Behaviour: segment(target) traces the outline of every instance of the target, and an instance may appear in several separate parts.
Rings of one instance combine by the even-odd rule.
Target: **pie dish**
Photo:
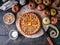
[[[17,24],[20,32],[26,35],[32,35],[38,32],[41,28],[41,21],[37,14],[36,14],[33,12],[29,12],[27,13],[21,14],[18,20]]]
[[[30,10],[28,6],[29,5],[24,5],[26,6],[23,6],[19,12],[17,14],[16,26],[18,31],[19,31],[19,33],[28,38],[34,38],[41,37],[44,33],[42,28],[39,29],[35,34],[27,35],[21,32],[20,30],[21,29],[17,27],[19,27],[18,22],[19,19],[21,14],[28,13],[29,12],[33,12],[37,14],[39,18],[40,17],[42,20],[44,18],[41,13],[41,12],[36,9],[34,10]],[[48,28],[48,25],[43,25],[43,27],[45,30],[46,32]]]

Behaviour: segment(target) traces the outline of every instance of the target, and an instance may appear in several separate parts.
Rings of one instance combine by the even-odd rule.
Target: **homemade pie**
[[[40,30],[41,26],[41,21],[37,15],[38,14],[36,14],[33,12],[27,12],[29,13],[25,13],[21,15],[20,14],[19,20],[18,18],[17,23],[18,27],[17,27],[19,31],[20,32],[26,35],[31,35],[36,33]]]

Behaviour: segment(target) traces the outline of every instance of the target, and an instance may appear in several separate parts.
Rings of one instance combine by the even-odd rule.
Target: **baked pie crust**
[[[18,20],[17,19],[18,22],[17,23],[18,27],[17,27],[20,33],[21,32],[23,34],[27,35],[31,35],[36,33],[40,30],[41,26],[41,21],[37,15],[38,14],[36,14],[33,12],[27,12],[29,13],[25,13],[21,15],[20,16]]]

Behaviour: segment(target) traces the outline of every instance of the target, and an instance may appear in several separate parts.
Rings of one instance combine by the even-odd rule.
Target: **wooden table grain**
[[[19,35],[18,39],[17,39],[13,41],[11,39],[8,43],[8,44],[5,45],[49,45],[44,35],[40,37],[33,39],[27,38],[23,36],[20,34]],[[10,8],[8,11],[1,11],[0,9],[0,45],[4,45],[2,44],[9,39],[8,35],[9,31],[13,29],[17,30],[15,23],[15,22],[11,25],[6,25],[3,21],[3,17],[5,13],[11,12]],[[60,34],[59,37],[56,39],[52,39],[55,45],[60,45]],[[58,21],[58,23],[56,25],[60,32],[60,21]],[[0,6],[2,4],[0,1]],[[16,16],[16,15],[15,14],[15,16]]]

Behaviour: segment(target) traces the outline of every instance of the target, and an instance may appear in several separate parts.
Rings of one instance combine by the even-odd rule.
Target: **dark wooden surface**
[[[19,35],[18,39],[13,41],[11,39],[8,43],[8,44],[5,45],[49,45],[44,35],[38,38],[33,39],[29,39],[25,37],[20,34]],[[3,21],[3,17],[5,13],[10,12],[11,12],[10,8],[8,11],[1,11],[0,9],[0,45],[4,45],[2,44],[9,39],[8,35],[9,31],[13,29],[16,30],[17,30],[15,23],[11,25],[6,25]],[[60,36],[56,39],[52,39],[55,45],[60,45]],[[58,21],[58,23],[56,25],[60,32],[60,21]],[[2,4],[0,0],[0,6]],[[16,16],[16,15],[15,14],[15,16]]]

